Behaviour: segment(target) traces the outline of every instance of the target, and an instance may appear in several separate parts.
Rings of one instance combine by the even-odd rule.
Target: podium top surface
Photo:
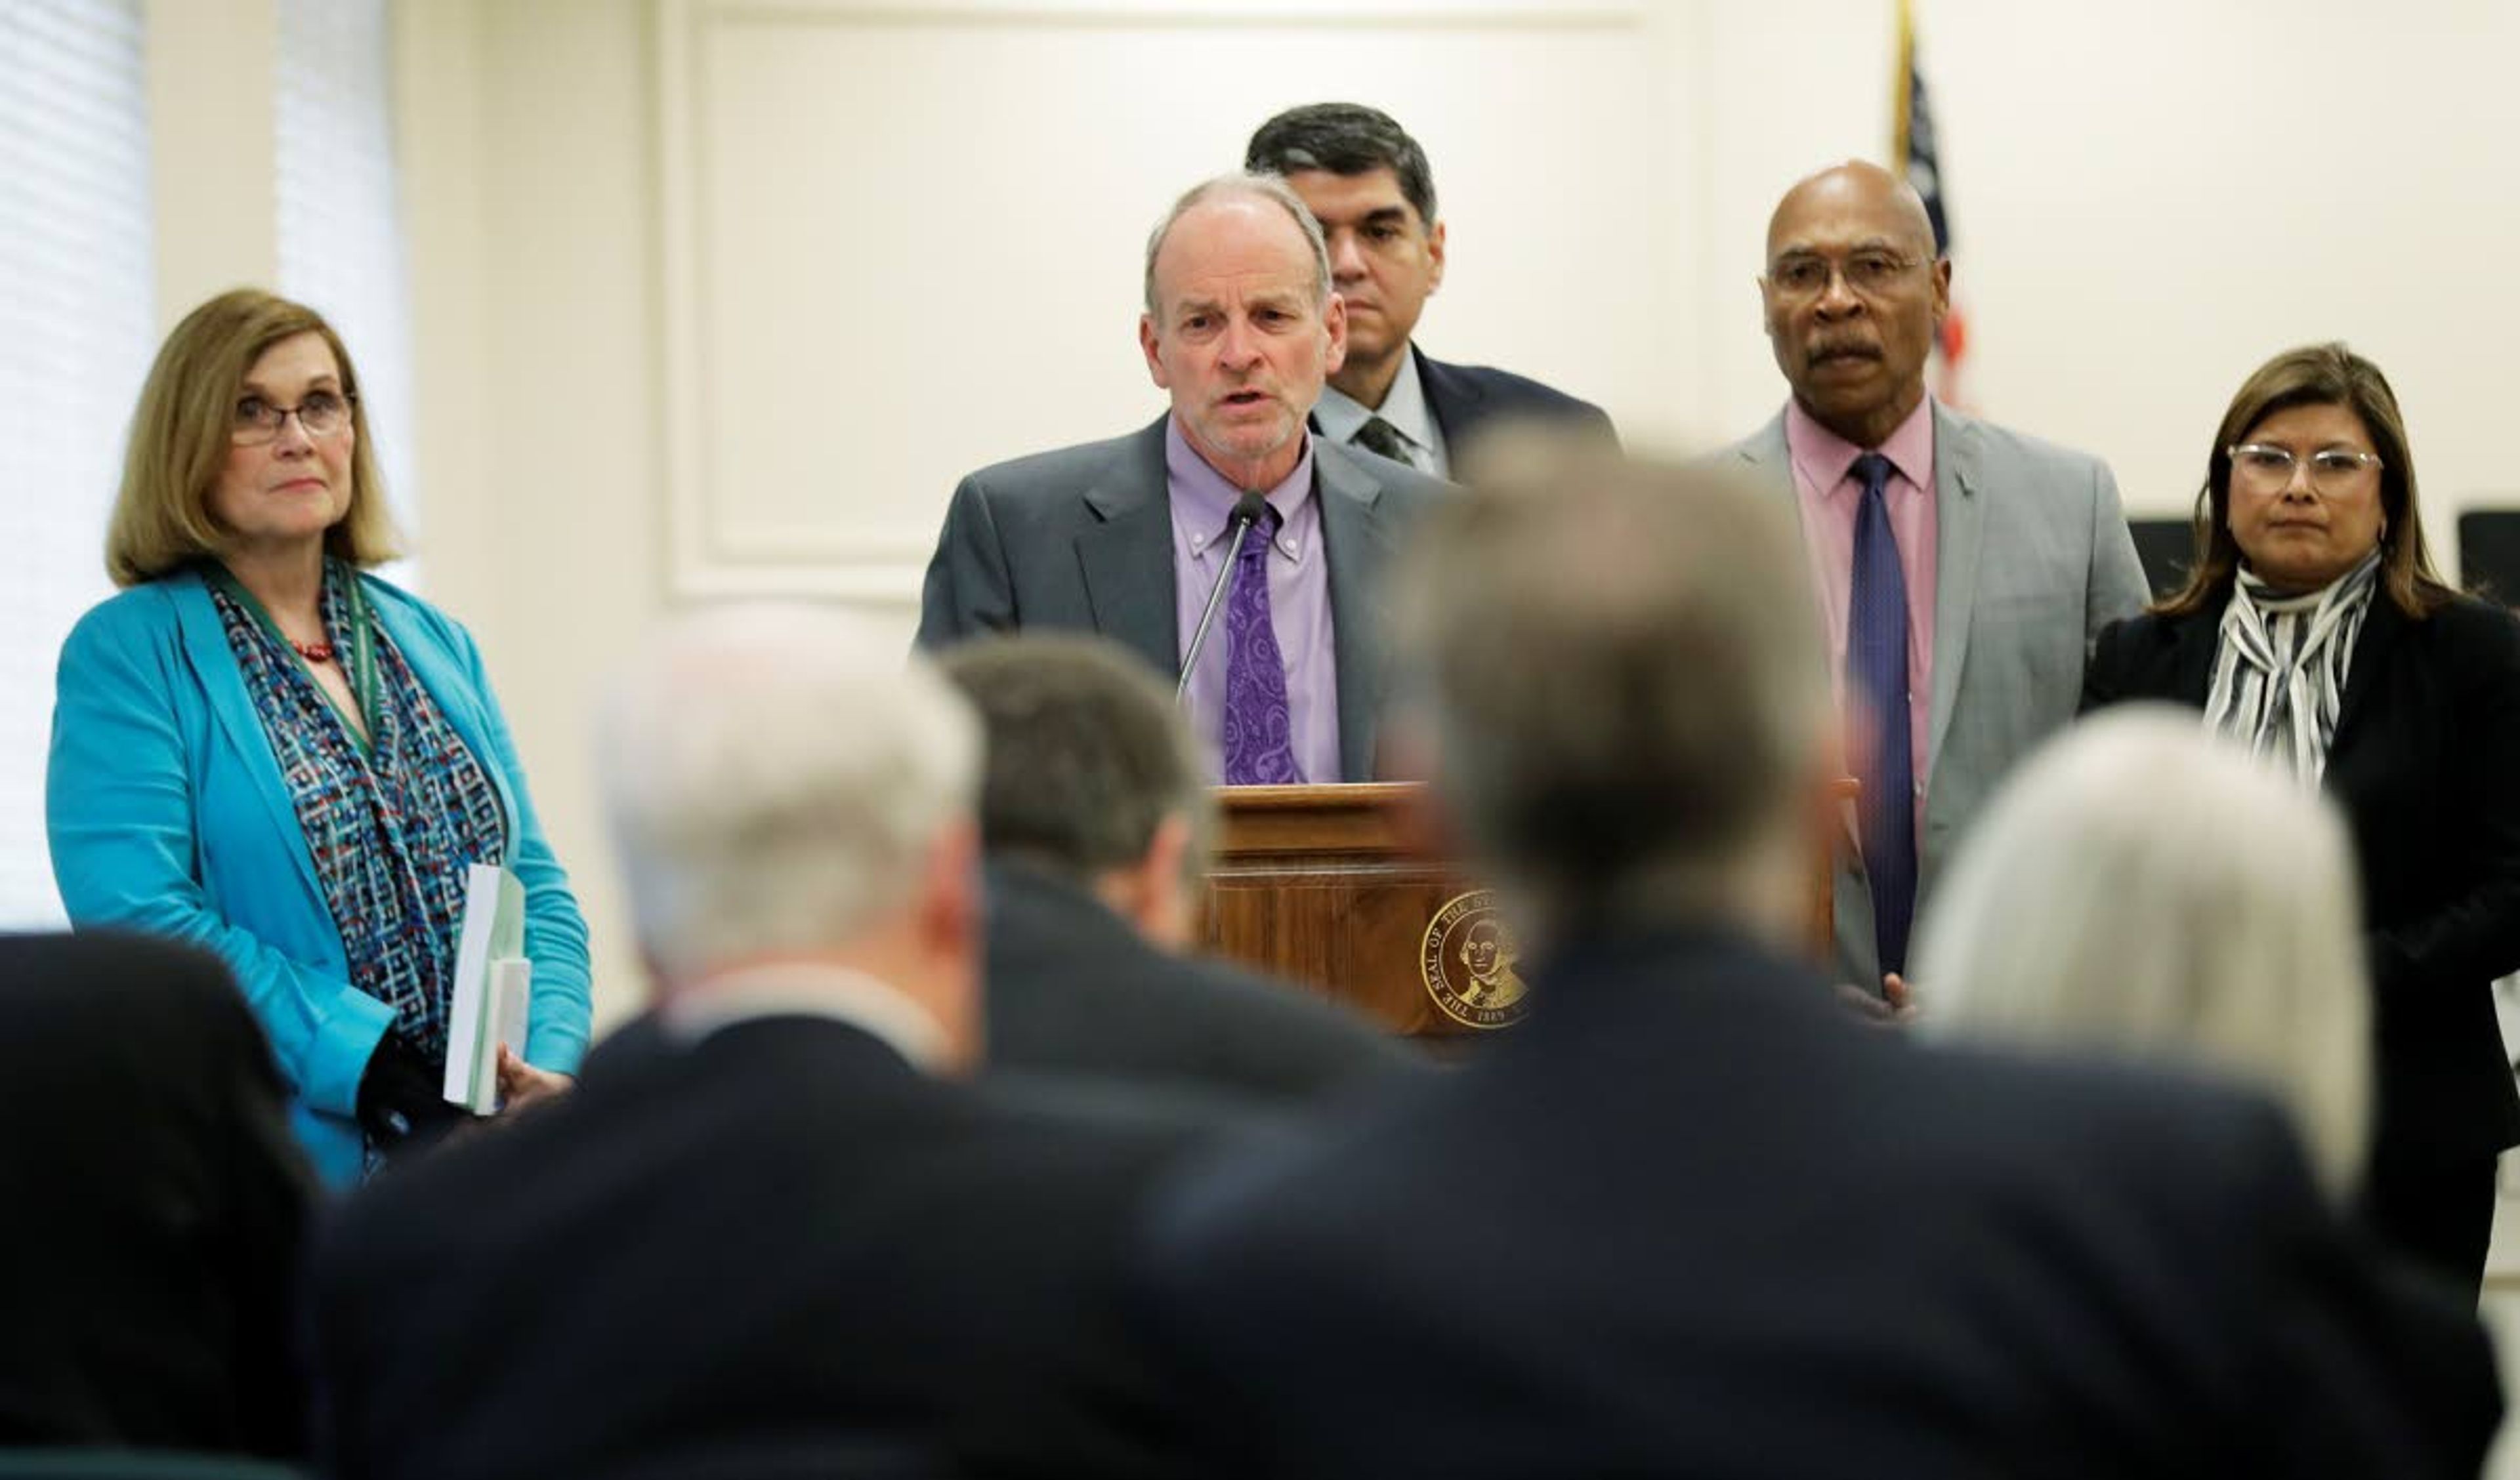
[[[1223,824],[1220,851],[1226,857],[1337,853],[1403,857],[1413,852],[1411,816],[1424,788],[1418,784],[1372,783],[1365,784],[1238,786],[1214,788]]]

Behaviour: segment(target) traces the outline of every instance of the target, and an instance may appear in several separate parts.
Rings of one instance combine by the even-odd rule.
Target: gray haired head
[[[1209,202],[1238,196],[1269,201],[1284,210],[1305,238],[1313,261],[1316,304],[1327,304],[1332,286],[1328,245],[1321,226],[1299,197],[1278,175],[1238,172],[1214,177],[1192,187],[1176,200],[1148,236],[1145,254],[1144,298],[1146,313],[1161,320],[1155,277],[1158,256],[1175,224],[1191,210]]]

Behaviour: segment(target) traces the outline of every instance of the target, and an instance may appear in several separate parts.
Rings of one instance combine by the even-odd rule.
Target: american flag
[[[1897,71],[1893,86],[1894,113],[1891,157],[1921,197],[1933,228],[1938,255],[1951,255],[1952,236],[1925,79],[1917,64],[1914,22],[1911,0],[1898,0]],[[1936,395],[1948,405],[1962,406],[1960,373],[1966,347],[1965,316],[1956,293],[1939,333],[1936,348]]]

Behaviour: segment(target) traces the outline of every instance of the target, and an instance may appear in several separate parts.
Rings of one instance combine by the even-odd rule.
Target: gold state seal
[[[1526,987],[1515,968],[1518,953],[1512,938],[1495,912],[1492,890],[1461,894],[1446,903],[1430,921],[1421,944],[1421,973],[1428,994],[1448,1016],[1467,1026],[1482,1029],[1507,1027],[1522,1018]]]

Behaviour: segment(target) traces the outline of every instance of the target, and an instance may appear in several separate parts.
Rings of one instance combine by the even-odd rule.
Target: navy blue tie
[[[1871,893],[1878,959],[1883,972],[1904,971],[1917,876],[1909,687],[1909,622],[1905,578],[1884,497],[1893,465],[1879,453],[1868,452],[1857,459],[1851,471],[1865,483],[1854,539],[1850,587],[1846,683],[1858,720],[1849,744],[1861,786],[1858,808],[1862,854]]]

